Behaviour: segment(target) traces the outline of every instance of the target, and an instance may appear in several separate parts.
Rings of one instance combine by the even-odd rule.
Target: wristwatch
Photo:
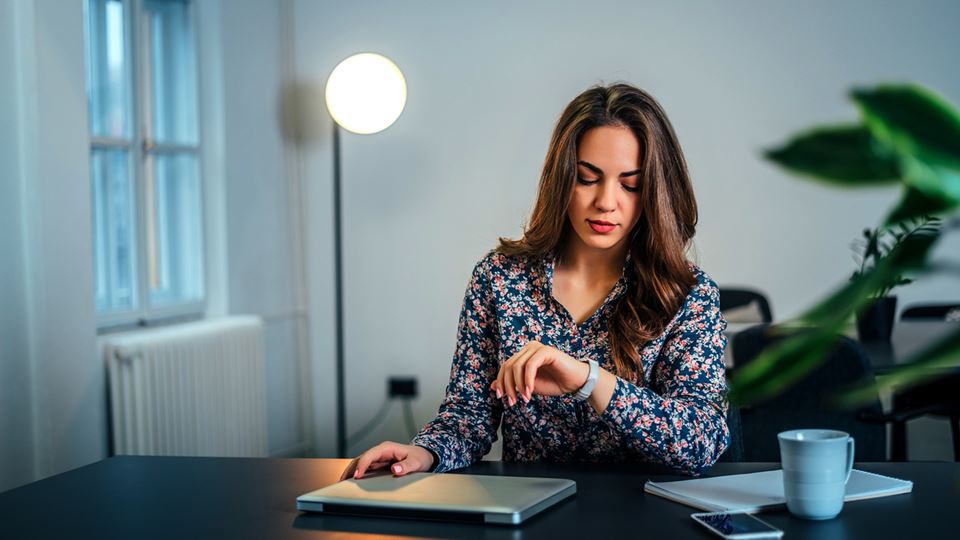
[[[589,365],[589,371],[587,379],[583,386],[574,394],[574,398],[578,401],[583,401],[589,398],[593,391],[597,381],[599,373],[599,365],[596,361],[588,359],[587,362]]]

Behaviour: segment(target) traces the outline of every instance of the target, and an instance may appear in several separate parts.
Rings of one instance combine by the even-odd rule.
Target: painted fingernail
[[[400,465],[399,464],[395,464],[392,468],[392,469],[395,474],[400,474],[402,471],[402,469]]]
[[[354,473],[354,479],[358,479],[360,477],[359,470],[356,470]]]
[[[498,399],[502,398],[502,393],[500,389],[498,387],[496,390],[496,394]]]

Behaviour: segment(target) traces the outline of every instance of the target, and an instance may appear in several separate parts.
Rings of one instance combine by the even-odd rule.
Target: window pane
[[[130,81],[129,53],[125,38],[126,11],[120,0],[88,0],[86,12],[86,35],[87,79],[91,133],[95,136],[112,137],[129,137],[131,132]]]
[[[96,305],[98,312],[133,309],[135,305],[134,263],[135,259],[133,196],[130,179],[128,153],[124,150],[94,149],[91,156],[93,187],[93,237],[94,245]]]
[[[201,300],[203,295],[203,258],[201,208],[201,193],[198,176],[196,156],[191,153],[160,153],[151,155],[146,187],[147,193],[147,233],[148,271],[151,305],[161,305],[179,302]]]
[[[196,86],[193,34],[191,30],[190,7],[188,2],[181,0],[147,0],[144,4],[145,14],[145,43],[148,49],[148,69],[150,113],[147,125],[152,138],[160,142],[192,145],[197,143]]]

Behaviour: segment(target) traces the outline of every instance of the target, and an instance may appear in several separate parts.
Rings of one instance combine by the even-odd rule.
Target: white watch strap
[[[592,393],[597,381],[599,373],[599,364],[593,360],[587,360],[589,367],[589,372],[587,380],[581,388],[575,393],[574,398],[578,401],[583,401],[588,399]]]

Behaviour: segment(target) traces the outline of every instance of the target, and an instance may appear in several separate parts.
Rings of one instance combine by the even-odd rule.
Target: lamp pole
[[[341,176],[340,125],[334,120],[333,125],[333,149],[334,153],[333,170],[334,225],[335,291],[336,321],[336,377],[337,399],[337,455],[342,458],[347,456],[345,401],[345,379],[343,313],[342,255]]]

